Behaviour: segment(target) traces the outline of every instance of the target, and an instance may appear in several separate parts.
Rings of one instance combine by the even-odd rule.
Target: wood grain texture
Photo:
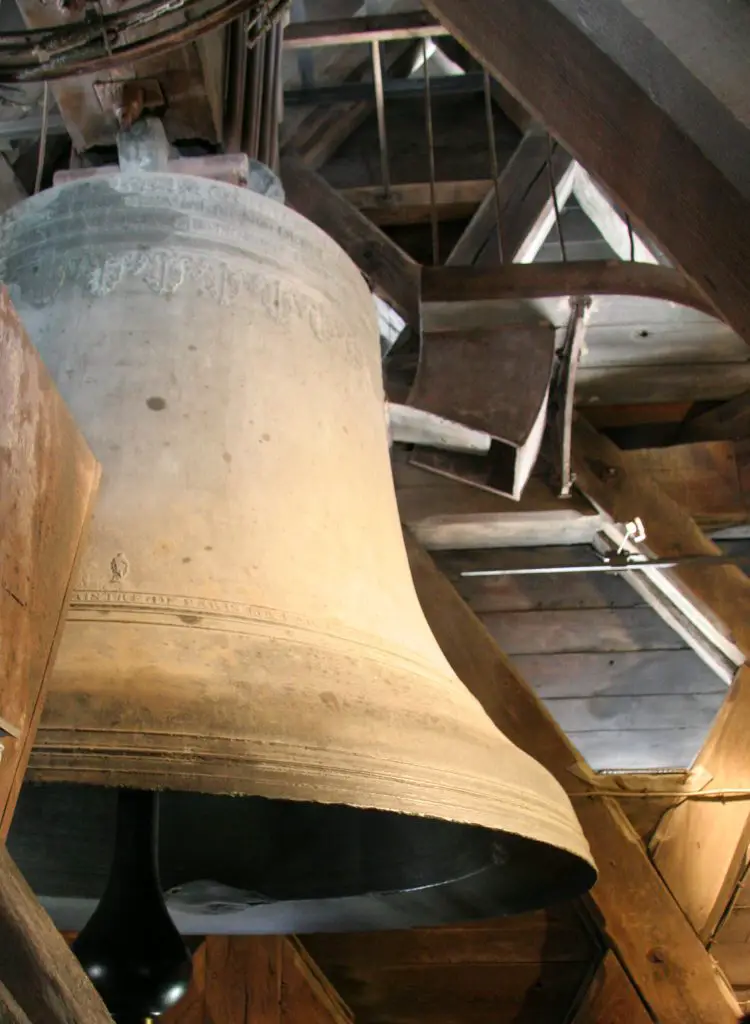
[[[62,936],[39,904],[10,857],[4,845],[0,843],[0,979],[15,1000],[34,1024],[112,1024],[112,1019]]]
[[[636,987],[660,1024],[735,1024],[735,1015],[715,980],[709,956],[633,836],[619,810],[606,800],[586,800],[575,804],[601,876],[591,895],[603,928]],[[587,786],[571,774],[568,767],[577,758],[568,741],[465,603],[427,555],[408,535],[407,546],[416,587],[426,617],[449,662],[495,723],[512,740],[545,765],[571,794]]]
[[[0,691],[0,721],[11,736],[4,741],[4,754],[0,766],[0,838],[7,834],[44,700],[46,683],[54,659],[82,535],[98,484],[99,468],[28,339],[4,289],[0,293],[0,563],[0,676],[4,682]]]
[[[737,397],[685,422],[680,438],[684,441],[746,440],[750,435],[750,391],[746,391]]]
[[[541,217],[550,198],[548,168],[549,144],[545,133],[533,130],[524,135],[518,147],[498,179],[497,188],[491,185],[479,206],[445,261],[447,266],[468,266],[479,260],[499,222],[505,260],[512,262]],[[552,176],[556,186],[572,164],[570,156],[559,146],[553,156]]]
[[[651,1024],[651,1017],[639,996],[630,983],[621,964],[614,953],[609,952],[605,957],[570,1024]]]
[[[418,329],[420,320],[419,281],[419,266],[393,242],[314,171],[307,167],[298,156],[287,150],[282,157],[281,174],[288,201],[297,211],[310,219],[331,236],[350,256],[368,280],[376,293],[391,304],[409,325]]]
[[[750,204],[725,175],[627,72],[548,0],[532,3],[516,0],[427,0],[426,7],[544,124],[633,217],[636,225],[649,231],[661,249],[687,273],[742,338],[750,342],[750,282],[740,269],[750,264]],[[685,208],[693,211],[692,217],[684,217]]]
[[[615,295],[649,297],[679,304],[706,313],[714,313],[711,304],[680,272],[667,267],[612,261],[581,261],[574,263],[511,264],[500,267],[480,268],[459,266],[422,268],[422,296],[424,302],[466,303],[506,299],[537,299],[574,295]]]
[[[708,938],[723,911],[737,877],[749,836],[747,806],[742,803],[709,804],[689,801],[669,812],[657,834],[653,859],[696,931]],[[690,515],[666,493],[652,474],[637,470],[637,463],[582,421],[578,422],[574,439],[573,457],[578,487],[616,522],[622,523],[640,515],[646,529],[648,550],[655,555],[714,554],[719,550],[702,532]],[[735,566],[704,567],[701,571],[685,566],[674,571],[671,577],[697,610],[708,617],[722,634],[730,637],[747,657],[750,648],[750,579]],[[712,777],[712,785],[718,788],[750,787],[750,750],[745,742],[750,714],[750,670],[741,668],[697,761]]]
[[[222,936],[207,936],[193,956],[193,978],[190,989],[182,1001],[161,1019],[166,1024],[301,1024],[352,1024],[352,1014],[297,940],[278,936]]]

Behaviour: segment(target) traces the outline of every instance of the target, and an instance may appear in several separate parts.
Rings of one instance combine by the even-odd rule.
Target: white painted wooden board
[[[566,574],[468,578],[459,575],[464,570],[542,565],[584,564],[595,559],[588,546],[558,547],[448,552],[438,554],[438,561],[585,758],[594,770],[642,771],[689,767],[727,691],[721,682],[648,605],[644,605],[621,575]]]

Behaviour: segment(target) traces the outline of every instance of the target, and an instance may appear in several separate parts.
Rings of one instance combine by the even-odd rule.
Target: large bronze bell
[[[68,183],[23,202],[0,222],[1,278],[103,468],[102,485],[33,760],[33,777],[43,781],[163,790],[162,881],[188,899],[191,885],[207,883],[262,894],[257,902],[351,899],[349,913],[270,920],[263,928],[379,927],[528,909],[583,891],[595,879],[589,850],[565,793],[545,770],[501,735],[450,668],[424,619],[411,581],[391,479],[376,318],[371,296],[355,265],[326,235],[282,204],[252,191],[184,175],[129,173]],[[380,893],[370,911],[356,899]]]

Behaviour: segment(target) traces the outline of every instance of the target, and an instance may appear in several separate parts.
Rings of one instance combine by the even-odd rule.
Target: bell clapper
[[[123,789],[118,792],[114,853],[106,889],[94,913],[74,943],[73,950],[118,1024],[148,1024],[180,1000],[189,986],[192,970],[190,954],[169,914],[161,891],[157,860],[158,820],[158,793]]]

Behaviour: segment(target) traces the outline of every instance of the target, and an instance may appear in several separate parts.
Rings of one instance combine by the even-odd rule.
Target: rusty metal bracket
[[[590,297],[570,297],[571,313],[566,327],[564,340],[556,362],[550,396],[547,434],[549,442],[548,448],[555,471],[560,498],[569,498],[575,481],[571,460],[572,430],[575,401],[575,391],[577,372],[584,346],[588,313],[591,303]]]

